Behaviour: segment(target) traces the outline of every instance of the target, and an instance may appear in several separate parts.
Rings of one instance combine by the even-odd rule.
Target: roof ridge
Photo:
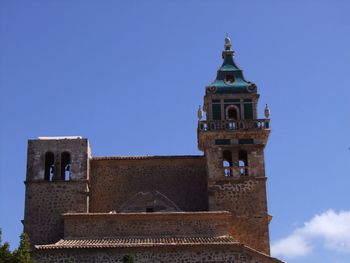
[[[142,155],[138,156],[96,156],[92,157],[92,160],[120,160],[139,159],[174,159],[179,158],[177,159],[186,158],[204,158],[204,155]]]

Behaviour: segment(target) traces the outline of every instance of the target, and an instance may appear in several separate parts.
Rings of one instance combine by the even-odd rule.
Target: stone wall
[[[173,202],[183,211],[208,211],[207,182],[206,165],[204,156],[183,156],[172,157],[168,157],[115,158],[111,157],[101,158],[96,157],[91,160],[91,169],[90,212],[94,213],[99,212],[120,211],[121,206],[139,192],[157,191],[164,195]]]
[[[71,156],[71,179],[74,180],[87,179],[89,170],[90,147],[87,139],[37,139],[28,141],[27,170],[26,181],[39,181],[44,180],[45,168],[45,153],[50,152],[54,153],[55,163],[55,178],[58,178],[61,172],[61,168],[60,161],[62,152],[69,152]]]
[[[249,151],[251,164],[255,169],[254,174],[263,176],[251,176],[244,178],[223,178],[221,163],[218,153],[213,149],[206,155],[207,159],[203,156],[170,156],[148,157],[95,157],[86,162],[90,154],[87,140],[47,140],[36,140],[29,143],[28,156],[28,167],[26,187],[26,203],[24,223],[24,229],[28,233],[33,245],[53,243],[63,238],[63,221],[62,214],[70,212],[79,213],[107,213],[111,211],[119,212],[122,206],[140,192],[159,192],[168,198],[182,211],[190,212],[195,211],[230,211],[232,215],[230,233],[241,242],[253,248],[268,254],[269,250],[268,225],[266,201],[263,155],[263,147],[258,147],[255,152]],[[157,213],[153,213],[154,220],[141,219],[134,215],[127,216],[95,222],[91,218],[80,216],[79,222],[71,216],[66,216],[66,230],[71,233],[90,234],[96,237],[105,237],[109,230],[112,237],[117,233],[123,236],[138,236],[143,228],[149,235],[158,233],[165,225],[167,230],[163,235],[177,235],[183,233],[190,235],[192,230],[200,234],[200,229],[206,228],[210,229],[212,222],[182,220],[174,221],[170,217],[166,223],[164,218],[156,219]],[[72,155],[72,172],[75,177],[70,181],[55,181],[49,182],[43,180],[43,155],[48,150],[58,153],[69,150]],[[207,164],[211,177],[208,183],[207,179]]]
[[[174,237],[223,236],[229,234],[229,223],[232,215],[228,212],[174,212],[170,213],[134,213],[112,214],[64,214],[64,239],[89,239],[125,237]]]
[[[24,231],[28,234],[32,245],[53,243],[57,241],[63,237],[63,221],[62,214],[68,212],[87,212],[87,182],[83,181],[62,181],[50,182],[42,181],[40,182],[32,182],[26,183],[26,198],[24,224]]]
[[[224,210],[232,212],[232,227],[231,234],[241,242],[257,250],[267,254],[270,254],[269,243],[268,221],[266,191],[266,183],[264,157],[264,144],[259,143],[255,144],[256,141],[265,140],[266,132],[254,132],[244,131],[242,132],[230,133],[214,132],[201,134],[201,140],[206,148],[205,153],[208,170],[208,193],[209,211],[216,211]],[[248,175],[225,177],[223,163],[223,151],[231,151],[232,155],[233,161],[238,161],[238,151],[245,150],[248,156]],[[215,145],[215,138],[225,139],[229,138],[232,143],[237,139],[250,137],[254,139],[254,144],[244,145],[235,144],[221,145]]]
[[[210,263],[281,263],[281,261],[260,254],[246,249],[242,246],[238,247],[222,246],[198,246],[181,248],[174,246],[173,248],[169,247],[165,248],[150,248],[144,249],[140,248],[132,249],[68,249],[45,251],[36,251],[35,256],[39,263],[55,262],[63,263],[72,262],[76,263],[81,262],[87,263],[98,262],[121,263],[124,255],[131,255],[136,263],[193,263]]]
[[[209,148],[205,152],[208,170],[208,179],[213,180],[225,178],[224,174],[223,157],[223,151],[230,151],[232,155],[232,160],[236,166],[238,162],[238,154],[240,150],[246,151],[248,156],[248,175],[255,177],[265,177],[264,150],[262,145],[238,145],[215,145],[215,140],[208,136],[208,140],[211,140],[211,143],[208,143]],[[230,141],[234,141],[233,139]]]
[[[210,210],[223,210],[230,211],[233,217],[231,234],[241,242],[259,251],[269,254],[269,243],[268,220],[265,183],[266,179],[265,177],[256,178],[252,177],[245,177],[247,178],[235,179],[224,179],[209,182],[209,202]]]

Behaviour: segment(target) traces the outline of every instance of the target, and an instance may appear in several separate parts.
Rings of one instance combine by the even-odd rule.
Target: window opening
[[[240,151],[239,152],[239,159],[238,163],[239,167],[240,175],[248,175],[248,155],[246,151],[242,150]]]
[[[226,123],[227,129],[233,130],[238,128],[239,123],[237,122],[239,118],[239,111],[237,107],[233,105],[231,105],[226,108],[226,119],[228,120]]]
[[[224,175],[227,177],[229,177],[233,175],[232,168],[232,155],[231,151],[224,151],[223,154],[223,159]]]
[[[71,158],[70,153],[66,152],[63,152],[61,155],[61,180],[63,180],[67,181],[71,180]]]
[[[228,119],[236,120],[238,119],[238,115],[237,110],[235,107],[230,107],[228,110],[228,111],[227,115]]]
[[[50,181],[52,181],[54,177],[54,154],[51,152],[47,152],[45,155],[45,180]]]
[[[154,212],[154,208],[152,207],[147,207],[146,210],[146,212]]]

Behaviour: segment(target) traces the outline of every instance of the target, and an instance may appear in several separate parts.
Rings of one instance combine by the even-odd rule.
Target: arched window
[[[239,116],[239,110],[237,106],[231,105],[226,108],[226,120],[228,120],[226,124],[226,128],[230,130],[234,130],[238,128],[239,122],[238,124]]]
[[[239,152],[239,165],[240,175],[248,175],[248,167],[247,169],[248,163],[248,155],[246,151],[242,150],[240,151]]]
[[[228,150],[224,151],[223,152],[223,163],[224,171],[224,175],[228,177],[233,175],[232,168],[232,155],[231,151],[226,151]]]
[[[70,153],[66,152],[63,152],[61,155],[61,180],[69,181],[71,178],[71,158]]]
[[[45,155],[45,175],[44,179],[48,181],[52,181],[54,177],[55,166],[54,163],[54,154],[51,152],[47,152]]]
[[[239,119],[238,108],[236,106],[230,105],[226,110],[226,118],[230,120],[237,120]]]

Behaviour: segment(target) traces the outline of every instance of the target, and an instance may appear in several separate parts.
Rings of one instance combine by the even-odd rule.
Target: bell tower
[[[89,168],[91,156],[91,152],[88,140],[84,139],[79,136],[68,136],[63,137],[41,137],[34,139],[28,141],[27,168],[25,201],[24,226],[24,230],[28,235],[32,245],[47,244],[56,242],[63,237],[64,226],[62,214],[70,212],[85,213],[89,212]]]
[[[234,60],[234,51],[232,50],[230,38],[226,35],[224,49],[222,53],[223,63],[217,72],[216,79],[206,87],[203,110],[205,114],[204,120],[201,108],[198,112],[198,148],[205,154],[207,165],[209,211],[224,210],[231,212],[233,217],[231,234],[241,242],[265,254],[269,254],[269,237],[268,226],[270,218],[267,211],[265,166],[264,165],[264,150],[270,131],[269,108],[265,107],[265,118],[258,119],[257,107],[259,96],[257,92],[257,85],[244,79],[242,71],[236,64]]]

